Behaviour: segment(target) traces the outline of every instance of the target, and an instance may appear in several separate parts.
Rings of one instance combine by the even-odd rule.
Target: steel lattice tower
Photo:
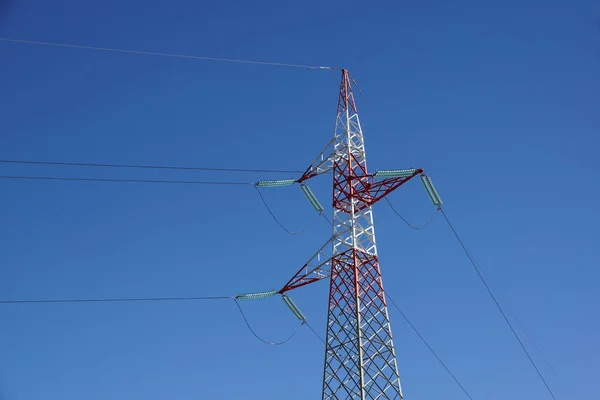
[[[344,70],[340,91],[334,140],[333,179],[333,254],[331,268],[324,379],[323,384],[323,399],[401,399],[402,395],[390,325],[377,253],[370,192],[366,188],[370,182],[368,174],[363,135],[348,75]]]
[[[345,399],[391,399],[398,400],[403,398],[376,245],[372,206],[388,194],[423,171],[419,169],[389,170],[368,173],[364,140],[348,72],[342,69],[342,78],[339,93],[334,137],[298,181],[302,186],[303,190],[316,209],[321,206],[305,183],[308,179],[327,172],[333,172],[333,235],[278,293],[283,294],[288,291],[325,278],[330,278],[329,300],[322,400]],[[332,250],[330,257],[323,256],[330,245]]]

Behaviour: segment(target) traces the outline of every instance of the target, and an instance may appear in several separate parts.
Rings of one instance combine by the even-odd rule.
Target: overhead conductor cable
[[[167,57],[213,61],[262,65],[299,68],[305,68],[315,70],[339,70],[339,68],[327,66],[297,64],[249,60],[211,57],[180,54],[156,52],[135,50],[103,47],[79,45],[72,44],[37,41],[0,37],[0,41],[24,44],[38,45],[58,47],[80,49],[92,50],[109,52],[128,53],[134,54]]]

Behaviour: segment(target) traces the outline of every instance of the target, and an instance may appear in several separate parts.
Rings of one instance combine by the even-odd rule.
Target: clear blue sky
[[[423,167],[435,180],[449,214],[490,279],[555,370],[556,376],[527,339],[526,343],[560,400],[600,398],[600,302],[598,180],[599,173],[600,7],[594,0],[419,1],[349,2],[148,1],[0,0],[0,37],[152,51],[346,67],[351,70],[365,94],[357,97],[371,168]],[[339,75],[331,72],[244,65],[56,48],[0,42],[0,158],[17,159],[230,167],[303,169],[332,136]],[[331,233],[326,224],[318,222],[304,236],[287,236],[271,220],[252,188],[1,180],[0,187],[0,299],[222,295],[280,287]],[[247,331],[232,302],[0,306],[0,400],[78,399],[319,399],[321,388],[324,346],[306,328],[282,348],[262,345]],[[476,399],[550,399],[441,218],[420,233],[408,229],[383,202],[374,208],[385,287]],[[405,398],[459,400],[466,398],[396,312],[390,310]],[[217,173],[103,170],[2,164],[0,175],[43,175],[159,179],[217,179],[251,181],[267,176]],[[245,304],[253,326],[267,339],[280,340],[295,328],[297,322],[279,299]],[[293,229],[300,229],[313,213],[297,187],[265,192],[278,216]],[[321,282],[291,294],[320,334],[324,334],[328,284]],[[390,196],[397,209],[416,223],[425,220],[433,209],[417,181]],[[314,188],[325,205],[330,202],[329,178],[323,178]]]

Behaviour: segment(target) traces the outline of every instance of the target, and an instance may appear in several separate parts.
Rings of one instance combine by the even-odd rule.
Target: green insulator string
[[[260,187],[280,187],[289,186],[295,183],[296,183],[296,179],[287,179],[283,180],[265,180],[256,182],[255,186]]]
[[[277,290],[272,290],[274,291],[270,291],[253,293],[242,294],[235,296],[235,299],[240,300],[255,300],[264,299],[272,297],[277,294]]]
[[[415,169],[402,169],[398,170],[379,170],[375,172],[373,176],[376,178],[387,178],[408,177],[412,176],[418,171]]]
[[[438,207],[442,205],[442,201],[429,176],[422,174],[421,176],[421,180],[428,194],[434,205],[438,206]]]

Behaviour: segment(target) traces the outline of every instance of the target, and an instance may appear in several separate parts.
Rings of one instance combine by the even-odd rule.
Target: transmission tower
[[[317,210],[322,208],[306,184],[306,180],[331,171],[333,175],[333,235],[278,293],[282,293],[325,278],[330,278],[329,300],[322,399],[399,399],[403,398],[376,245],[372,206],[388,194],[423,171],[419,169],[387,170],[368,173],[363,135],[351,85],[351,78],[347,70],[342,70],[334,137],[297,182],[301,184],[304,192]]]

